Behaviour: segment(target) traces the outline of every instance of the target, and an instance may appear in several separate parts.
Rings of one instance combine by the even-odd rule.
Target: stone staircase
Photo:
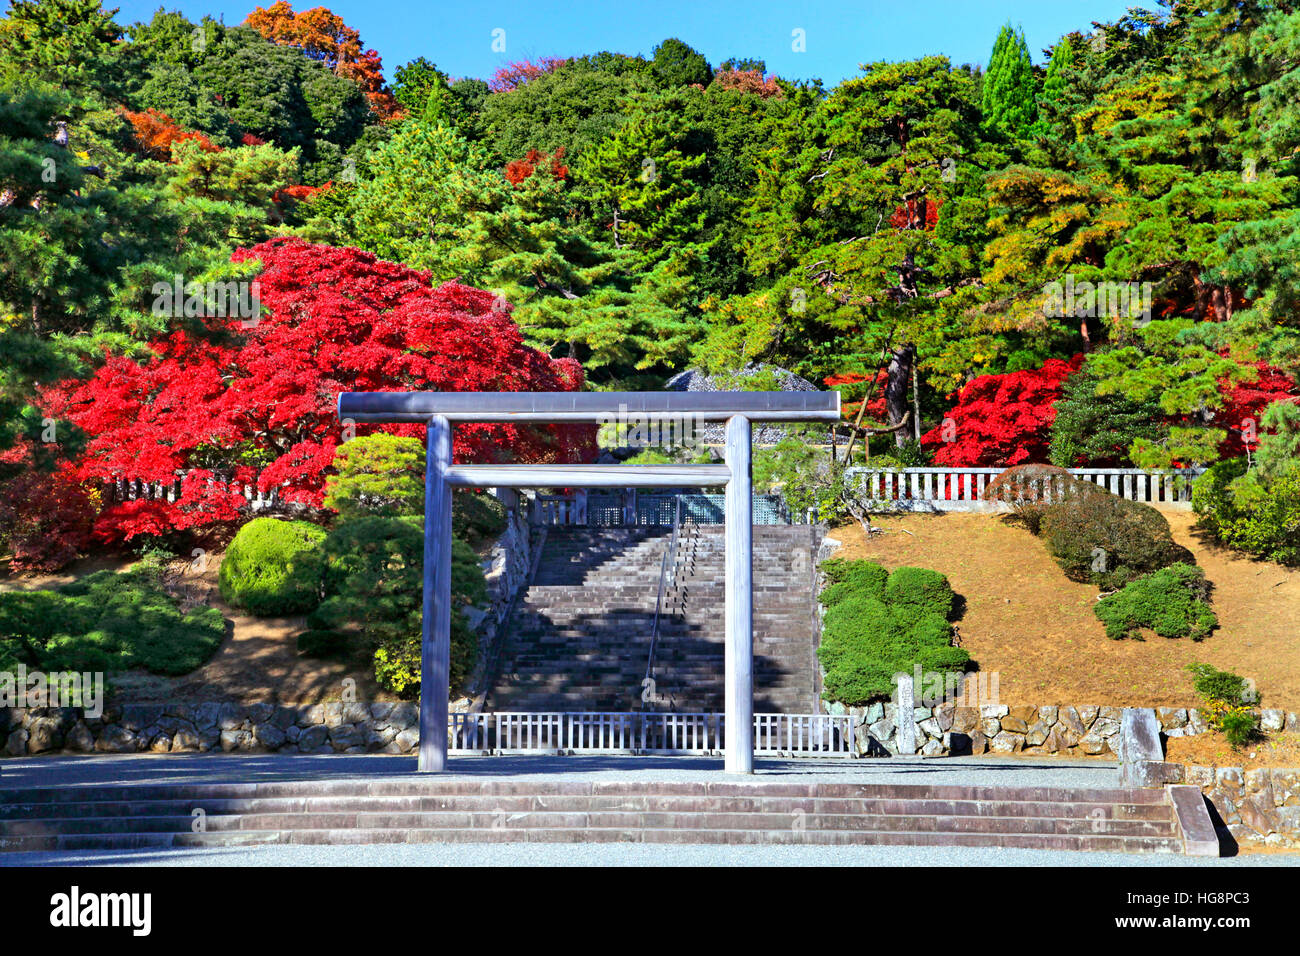
[[[645,683],[661,566],[672,532],[663,528],[549,528],[534,578],[506,626],[500,673],[483,709],[501,711],[629,711],[634,710],[719,711],[723,709],[724,538],[721,526],[684,525],[661,612],[650,687]],[[755,710],[761,712],[810,713],[818,711],[819,675],[816,664],[816,611],[812,581],[819,532],[811,526],[756,526],[754,530]]]
[[[1165,853],[1184,853],[1184,837],[1168,790],[878,785],[837,783],[695,782],[449,779],[405,775],[388,777],[212,783],[71,786],[0,791],[0,851],[126,850],[271,844],[336,844],[540,842],[703,844],[933,845]]]

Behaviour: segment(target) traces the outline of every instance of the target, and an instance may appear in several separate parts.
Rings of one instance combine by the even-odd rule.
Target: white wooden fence
[[[180,499],[185,471],[177,471],[173,482],[146,482],[140,479],[110,479],[103,484],[105,504],[138,500],[155,500],[173,503]],[[253,511],[275,509],[283,505],[276,490],[260,491],[254,483],[235,483],[215,477],[207,481],[211,485],[220,485],[228,491],[238,494],[245,499]]]
[[[724,715],[715,713],[623,712],[484,712],[451,714],[449,752],[464,754],[510,754],[551,753],[721,755],[724,745]],[[856,719],[851,715],[755,713],[754,718],[754,753],[772,756],[853,756]]]
[[[876,470],[859,467],[849,469],[848,474],[860,480],[864,494],[877,504],[893,510],[936,511],[1003,511],[1017,498],[1036,496],[1049,499],[1059,492],[1059,481],[1048,477],[1024,478],[1014,487],[1005,490],[998,500],[985,500],[984,491],[1005,468],[916,467],[893,470]],[[1188,509],[1191,501],[1191,482],[1203,469],[1186,469],[1175,472],[1112,468],[1068,468],[1071,475],[1126,499],[1163,507]]]

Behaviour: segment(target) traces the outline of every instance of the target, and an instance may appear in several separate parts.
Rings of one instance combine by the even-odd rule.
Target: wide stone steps
[[[498,678],[485,706],[494,710],[641,709],[628,703],[639,699],[648,660],[662,563],[671,532],[661,528],[613,529],[550,528],[534,578],[508,623]],[[814,712],[819,708],[815,662],[815,619],[810,576],[813,533],[808,527],[766,527],[755,528],[754,569],[755,593],[755,693],[758,709],[786,712]],[[724,665],[724,552],[722,528],[700,527],[683,534],[676,572],[663,597],[654,671],[658,691],[679,711],[708,711],[722,708]]]
[[[406,778],[78,788],[0,792],[0,849],[13,851],[210,847],[283,843],[580,842],[958,845],[1139,852],[1182,852],[1182,839],[1164,791],[833,784],[467,781]]]

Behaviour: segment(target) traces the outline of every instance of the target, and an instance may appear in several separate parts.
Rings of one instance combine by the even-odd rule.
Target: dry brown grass
[[[1166,747],[1166,759],[1183,764],[1201,766],[1260,768],[1266,767],[1289,768],[1300,767],[1300,733],[1277,733],[1238,749],[1233,749],[1221,733],[1211,732],[1188,737],[1168,739]]]
[[[856,524],[837,528],[830,534],[844,543],[836,556],[876,560],[889,568],[909,564],[943,571],[966,604],[958,625],[961,644],[985,671],[998,671],[1001,698],[1008,701],[1141,706],[1193,706],[1197,703],[1186,665],[1201,661],[1255,679],[1264,706],[1300,710],[1300,571],[1242,557],[1209,545],[1193,528],[1194,514],[1166,511],[1176,541],[1190,549],[1214,586],[1213,603],[1220,622],[1219,630],[1202,642],[1160,639],[1111,641],[1091,610],[1098,593],[1094,587],[1067,580],[1039,540],[1007,516],[984,514],[898,515],[874,519],[888,533],[867,537]]]

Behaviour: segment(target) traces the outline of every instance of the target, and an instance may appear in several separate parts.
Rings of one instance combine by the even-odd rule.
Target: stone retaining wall
[[[490,688],[501,643],[502,630],[517,595],[528,583],[534,558],[532,532],[518,493],[510,489],[497,489],[497,495],[507,511],[506,526],[482,563],[488,600],[483,606],[463,610],[467,623],[478,634],[479,651],[477,665],[467,681],[466,697],[452,707],[458,710],[478,710]]]
[[[0,738],[5,741],[4,751],[8,756],[60,752],[84,753],[197,752],[217,751],[232,752],[371,753],[412,754],[418,746],[418,705],[412,702],[391,703],[329,703],[300,706],[257,704],[208,703],[193,705],[109,705],[100,718],[86,718],[80,708],[0,708]]]
[[[1245,769],[1240,767],[1176,766],[1182,767],[1184,783],[1198,786],[1214,806],[1220,819],[1215,821],[1217,826],[1224,827],[1239,844],[1260,844],[1274,846],[1300,847],[1300,769]]]
[[[1001,753],[1074,753],[1084,755],[1120,755],[1119,735],[1122,707],[1090,705],[991,705],[964,707],[951,702],[932,707],[914,707],[917,752],[925,756]],[[849,708],[831,702],[825,706],[826,712],[836,714],[850,713],[858,718],[856,752],[861,756],[899,754],[897,706],[889,702]],[[1155,708],[1163,737],[1191,736],[1209,730],[1207,715],[1197,708]],[[1261,725],[1265,731],[1300,731],[1300,715],[1279,710],[1262,710]]]

